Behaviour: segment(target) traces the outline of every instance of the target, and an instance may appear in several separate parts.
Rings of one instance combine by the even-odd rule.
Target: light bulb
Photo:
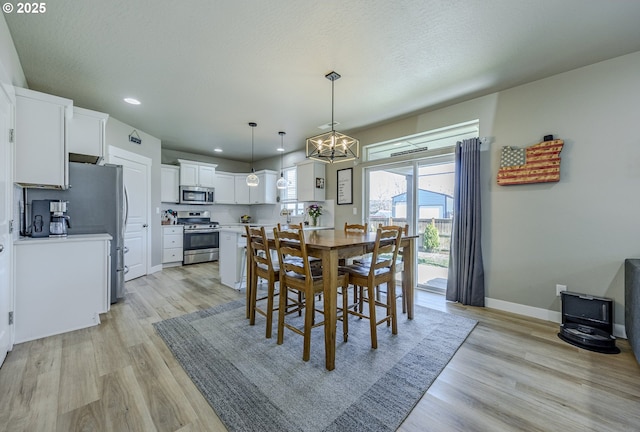
[[[247,176],[246,181],[247,185],[251,187],[255,187],[259,185],[259,180],[258,176],[254,173],[252,172]]]

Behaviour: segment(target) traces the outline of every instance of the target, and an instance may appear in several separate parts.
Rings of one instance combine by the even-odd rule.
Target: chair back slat
[[[345,232],[350,232],[367,233],[368,223],[363,224],[349,224],[345,222],[344,229]]]

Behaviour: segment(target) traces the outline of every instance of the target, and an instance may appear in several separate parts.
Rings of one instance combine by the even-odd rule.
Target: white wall
[[[561,304],[555,292],[555,284],[566,284],[569,290],[612,298],[615,302],[615,323],[624,324],[624,258],[640,257],[640,135],[634,129],[640,117],[640,51],[484,97],[357,132],[348,131],[366,145],[473,119],[480,119],[480,135],[492,138],[489,150],[482,153],[483,247],[488,304],[540,316],[549,311],[548,317],[558,319]],[[497,186],[496,179],[501,147],[508,145],[522,147],[540,142],[547,133],[566,141],[562,151],[561,179],[559,183],[506,186]],[[362,216],[362,165],[356,165],[354,171],[354,206],[358,207],[358,216],[352,216],[352,206],[336,206],[336,220],[351,220]],[[335,171],[346,165],[327,166],[327,198],[335,198]]]
[[[27,88],[27,82],[19,60],[19,58],[3,14],[0,18],[0,67],[4,68],[5,76],[9,77],[11,84],[17,87]]]

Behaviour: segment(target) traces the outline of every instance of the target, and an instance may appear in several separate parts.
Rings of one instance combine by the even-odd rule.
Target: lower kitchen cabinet
[[[182,265],[183,257],[183,226],[179,225],[165,225],[163,228],[163,266],[166,267]]]
[[[110,244],[111,236],[106,234],[76,235],[62,238],[21,239],[14,242],[15,260],[15,344],[93,326],[100,323],[99,314],[109,311],[110,304]]]

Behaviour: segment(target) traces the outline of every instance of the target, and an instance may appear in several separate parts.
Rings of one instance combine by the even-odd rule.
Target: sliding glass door
[[[369,167],[365,169],[366,221],[373,231],[379,224],[388,225],[409,225],[409,232],[418,234],[417,269],[416,279],[418,288],[441,292],[445,291],[448,268],[451,225],[453,214],[454,169],[453,155],[439,157],[401,163]]]

